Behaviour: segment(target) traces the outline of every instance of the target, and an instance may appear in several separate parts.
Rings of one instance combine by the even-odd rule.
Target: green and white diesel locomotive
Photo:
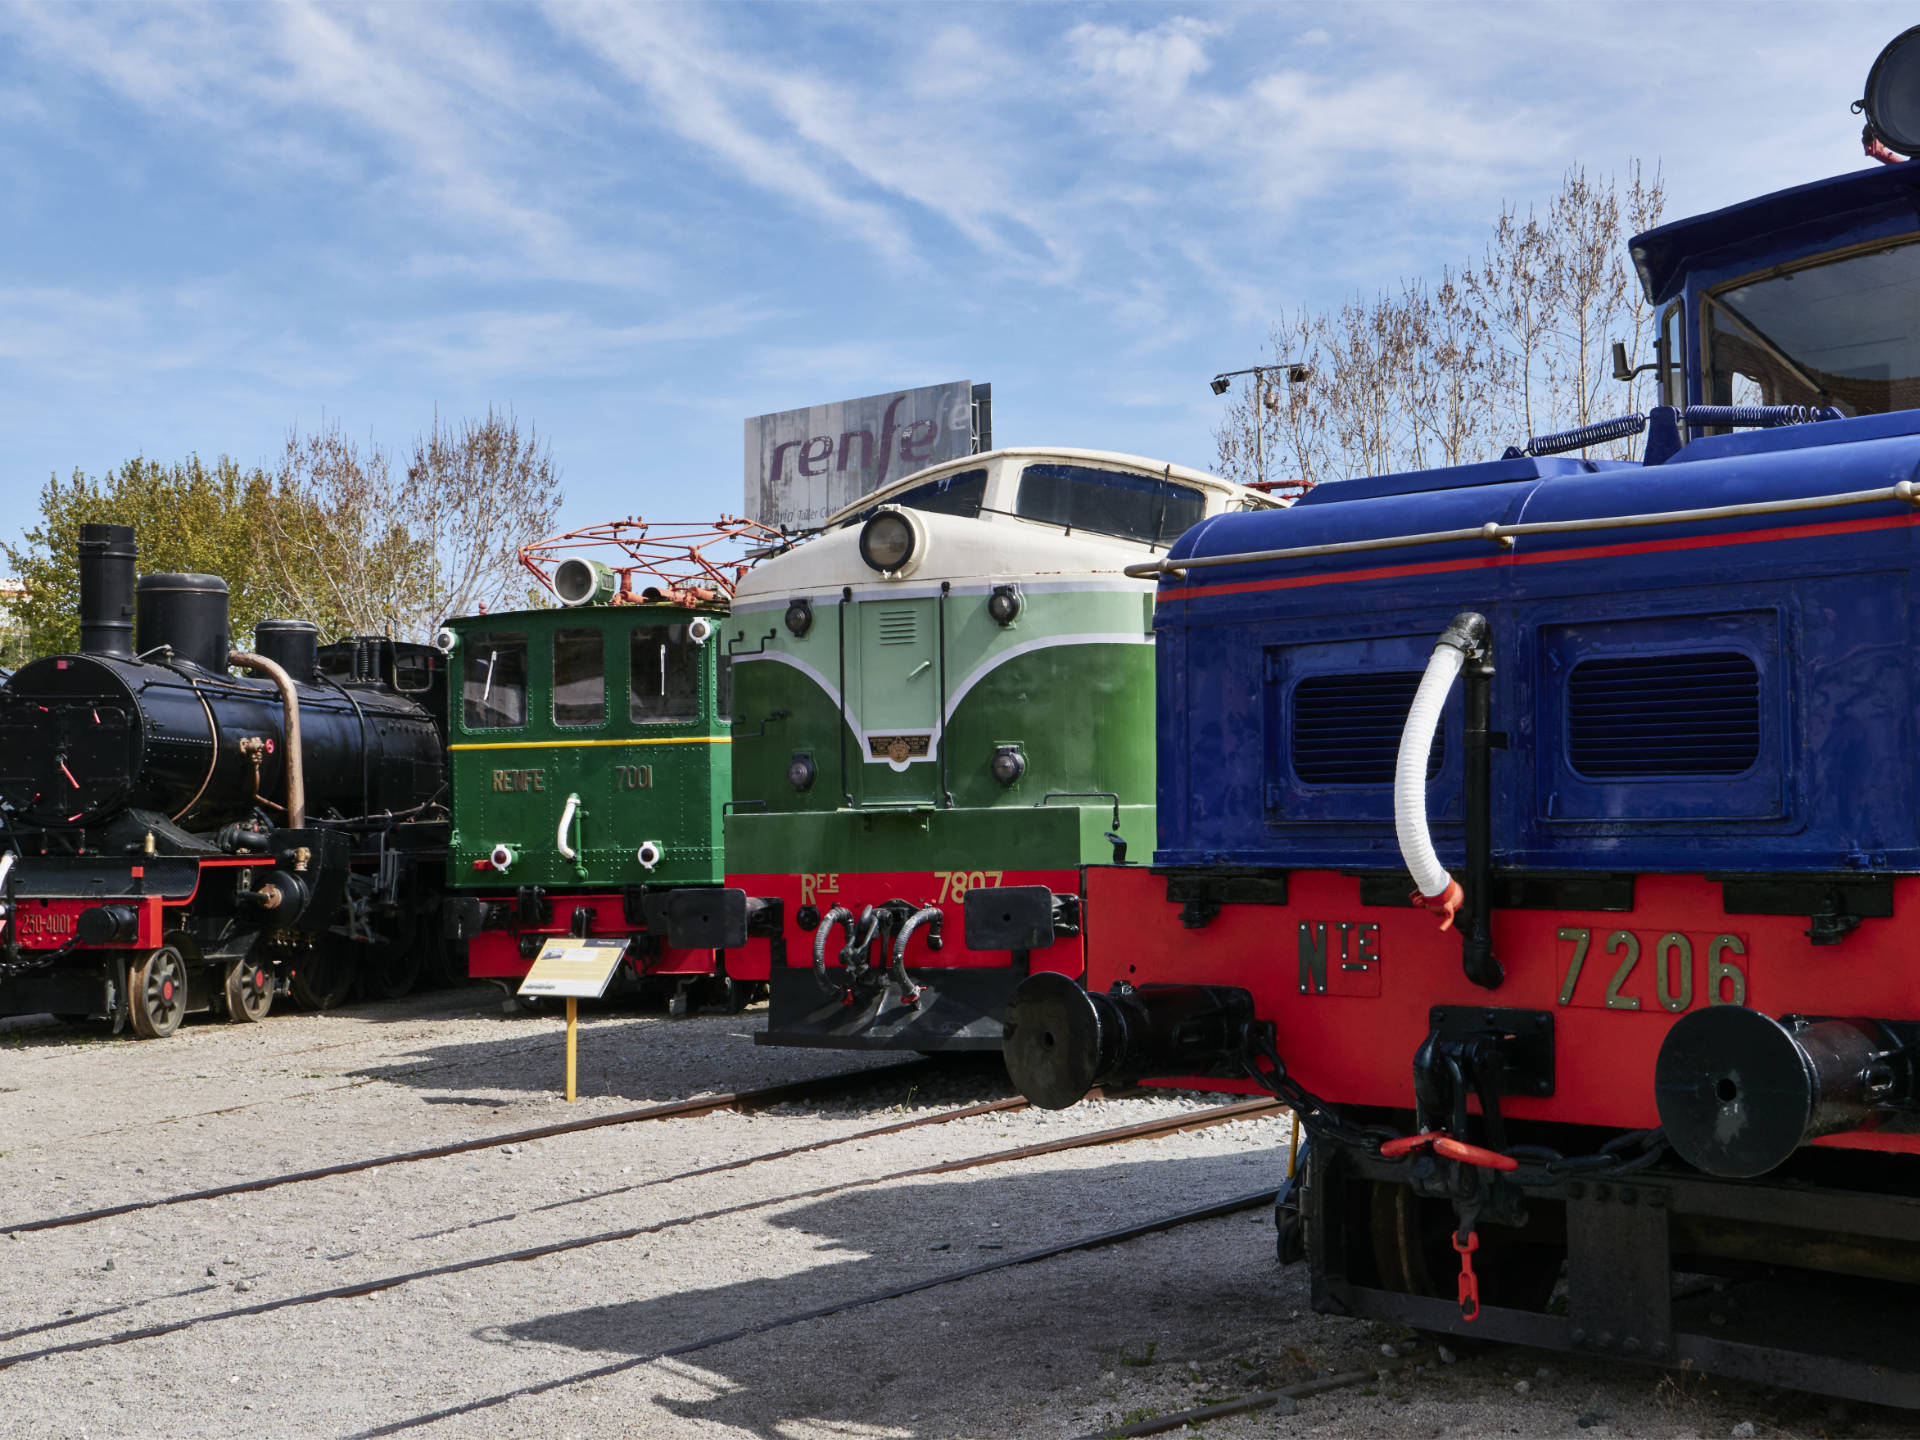
[[[731,590],[759,550],[784,544],[777,531],[729,518],[711,526],[667,526],[628,520],[563,535],[524,549],[521,560],[560,605],[450,619],[435,642],[450,654],[458,683],[450,709],[447,764],[455,818],[448,869],[447,934],[464,948],[468,975],[512,985],[524,977],[547,939],[558,936],[624,938],[633,976],[670,987],[676,1012],[708,990],[731,1004],[743,1003],[747,992],[728,981],[719,950],[726,940],[715,905],[723,875],[720,816],[730,791],[729,668],[717,635],[728,614]]]
[[[1209,516],[1281,503],[1201,472],[1136,457],[1075,449],[1002,449],[953,461],[903,479],[829,518],[818,535],[757,567],[738,588],[721,649],[734,671],[733,802],[725,819],[729,975],[771,985],[767,1044],[930,1051],[998,1048],[1005,997],[1032,966],[1081,974],[1080,868],[1086,861],[1150,853],[1155,842],[1152,588],[1123,574]]]

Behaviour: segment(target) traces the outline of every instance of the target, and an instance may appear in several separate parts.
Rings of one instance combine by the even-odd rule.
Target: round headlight
[[[606,603],[612,599],[616,588],[617,577],[612,569],[603,563],[583,556],[571,556],[562,560],[553,572],[553,591],[562,605],[571,607]]]
[[[713,631],[713,624],[706,616],[697,616],[690,623],[688,627],[688,637],[696,646],[704,645],[711,636]]]
[[[1010,585],[1001,585],[994,588],[988,601],[989,614],[1002,627],[1010,625],[1018,616],[1022,608],[1022,598],[1016,588]]]
[[[1864,97],[1854,108],[1865,110],[1870,130],[1892,150],[1910,156],[1920,152],[1920,25],[1904,31],[1884,48],[1870,70]]]
[[[900,511],[882,510],[868,520],[862,530],[859,544],[862,557],[876,571],[888,572],[900,570],[911,557],[914,551],[915,537],[911,523]]]
[[[796,639],[802,637],[809,631],[812,621],[812,612],[810,602],[802,597],[791,600],[786,610],[784,620],[785,626]]]
[[[809,754],[795,754],[787,769],[787,777],[794,790],[802,792],[808,790],[814,781],[816,772],[814,764]]]
[[[1017,747],[1004,746],[996,749],[991,765],[992,772],[996,780],[1004,786],[1010,786],[1020,779],[1026,767],[1024,758]]]

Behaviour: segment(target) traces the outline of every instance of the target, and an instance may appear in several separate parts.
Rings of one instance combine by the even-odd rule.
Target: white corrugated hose
[[[1464,652],[1449,643],[1435,646],[1405,721],[1397,757],[1394,784],[1394,811],[1397,837],[1401,854],[1422,896],[1431,899],[1444,895],[1454,880],[1438,859],[1430,835],[1427,818],[1427,774],[1434,739],[1448,695],[1467,658]]]

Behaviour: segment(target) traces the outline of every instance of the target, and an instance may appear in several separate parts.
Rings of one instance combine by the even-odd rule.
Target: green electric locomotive
[[[669,989],[676,1014],[711,990],[724,1002],[744,1003],[747,991],[725,975],[714,900],[723,878],[721,814],[730,792],[729,667],[719,637],[733,589],[758,554],[785,544],[776,531],[725,518],[713,526],[667,526],[631,520],[574,532],[526,548],[520,557],[558,605],[450,619],[436,638],[458,678],[449,708],[448,769],[455,821],[448,867],[447,935],[464,950],[468,975],[517,986],[548,939],[559,936],[624,938],[632,977]]]
[[[998,1048],[1006,996],[1031,967],[1081,973],[1080,868],[1087,861],[1149,856],[1155,843],[1152,588],[1122,573],[1210,516],[1282,503],[1201,472],[1135,457],[1083,450],[1004,449],[947,463],[906,478],[826,520],[823,531],[745,578],[724,632],[736,686],[733,803],[726,818],[728,973],[771,985],[766,1044],[925,1051]]]

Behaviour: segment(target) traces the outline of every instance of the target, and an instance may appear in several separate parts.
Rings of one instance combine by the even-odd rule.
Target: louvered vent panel
[[[1730,651],[1583,661],[1574,667],[1568,678],[1569,747],[1572,767],[1586,777],[1600,779],[1739,774],[1752,767],[1759,755],[1761,737],[1760,678],[1755,662],[1745,653]]]
[[[1303,783],[1317,785],[1392,785],[1402,728],[1422,675],[1418,670],[1315,676],[1302,680],[1293,691],[1291,746],[1292,769]],[[1426,772],[1431,780],[1444,764],[1445,726],[1436,735]]]
[[[885,645],[914,644],[917,639],[916,612],[907,609],[881,610],[878,619],[879,643]]]

